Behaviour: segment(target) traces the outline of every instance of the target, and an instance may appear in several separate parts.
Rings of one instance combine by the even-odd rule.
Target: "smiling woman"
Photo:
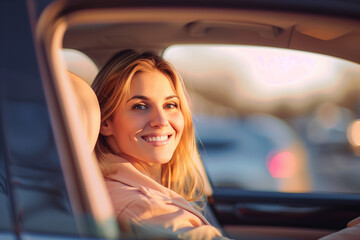
[[[178,97],[175,95],[172,84],[161,72],[155,71],[150,72],[142,72],[135,74],[130,84],[130,93],[124,100],[126,104],[120,104],[116,109],[112,118],[107,120],[102,124],[101,133],[105,138],[113,153],[120,155],[126,154],[129,159],[134,158],[135,163],[139,159],[148,164],[162,164],[167,163],[172,156],[178,144],[182,134],[184,126],[184,120],[180,110]]]
[[[114,207],[116,216],[121,227],[124,232],[139,237],[160,237],[167,236],[171,238],[211,239],[221,237],[220,232],[208,222],[198,210],[202,209],[203,190],[204,186],[202,179],[195,165],[194,158],[198,155],[191,116],[182,82],[169,64],[156,55],[148,53],[140,54],[131,50],[124,50],[116,55],[105,64],[96,77],[92,85],[100,103],[101,113],[101,121],[100,134],[96,147],[96,154],[99,160]]]

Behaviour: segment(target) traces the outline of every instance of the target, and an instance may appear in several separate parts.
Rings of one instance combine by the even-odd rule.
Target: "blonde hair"
[[[125,50],[120,52],[110,59],[100,71],[93,82],[92,87],[97,95],[101,111],[101,122],[111,119],[115,110],[125,99],[130,90],[130,83],[135,74],[139,72],[159,71],[172,81],[175,90],[180,102],[180,109],[184,118],[184,129],[178,145],[170,161],[162,165],[162,169],[161,184],[171,189],[179,194],[189,201],[195,201],[203,194],[204,188],[204,182],[194,162],[194,158],[199,156],[196,143],[191,113],[187,95],[182,80],[176,73],[170,64],[155,54],[149,53],[138,53],[132,50]],[[107,153],[111,153],[111,149],[107,143],[105,137],[100,134],[95,147],[95,152],[99,160],[99,164],[102,171],[105,176],[112,172],[111,165],[105,157]]]

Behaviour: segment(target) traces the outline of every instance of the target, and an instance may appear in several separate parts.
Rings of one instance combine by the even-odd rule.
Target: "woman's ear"
[[[108,136],[112,135],[113,131],[112,130],[112,124],[110,120],[105,120],[105,121],[101,123],[100,128],[100,133],[104,136]]]

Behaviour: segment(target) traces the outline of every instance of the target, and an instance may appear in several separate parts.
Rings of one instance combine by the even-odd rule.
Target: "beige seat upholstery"
[[[113,210],[110,198],[107,193],[106,187],[100,170],[97,164],[97,160],[94,152],[94,148],[100,131],[100,126],[101,114],[99,104],[96,96],[90,85],[77,75],[68,71],[67,74],[73,88],[74,95],[69,104],[74,104],[75,110],[78,114],[78,118],[68,118],[74,121],[71,129],[76,135],[74,145],[77,156],[75,163],[81,186],[81,190],[87,196],[82,199],[88,201],[86,206],[91,212],[91,216],[87,216],[92,220],[87,219],[83,219],[84,213],[82,213],[83,208],[76,208],[79,202],[74,201],[75,211],[81,217],[77,217],[79,226],[83,226],[84,222],[94,221],[100,229],[107,229],[101,233],[106,238],[114,239],[120,236],[119,230]],[[74,192],[74,196],[78,193]]]
[[[101,116],[99,104],[96,96],[94,92],[88,84],[82,79],[73,73],[68,72],[68,76],[70,79],[74,88],[76,95],[76,103],[75,103],[80,114],[81,122],[83,129],[86,133],[89,144],[90,149],[93,150],[95,146],[99,134],[100,128],[100,124]]]

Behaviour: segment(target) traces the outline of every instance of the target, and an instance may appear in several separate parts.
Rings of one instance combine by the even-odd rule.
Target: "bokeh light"
[[[270,154],[267,160],[267,165],[269,172],[273,178],[288,178],[293,176],[298,168],[296,159],[295,155],[291,152],[287,151],[281,151],[274,154]]]

